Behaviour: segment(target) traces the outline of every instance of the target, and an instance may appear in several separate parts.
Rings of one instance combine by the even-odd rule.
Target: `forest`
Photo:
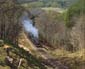
[[[85,69],[85,0],[3,0],[1,1],[0,2],[0,69]]]

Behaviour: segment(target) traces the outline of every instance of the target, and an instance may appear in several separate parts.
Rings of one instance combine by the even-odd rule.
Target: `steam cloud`
[[[26,31],[31,34],[35,37],[38,38],[38,29],[34,26],[33,25],[32,19],[31,21],[28,17],[24,17],[22,22]]]

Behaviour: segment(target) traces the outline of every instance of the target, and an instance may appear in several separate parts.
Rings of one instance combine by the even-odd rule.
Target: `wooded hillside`
[[[17,0],[2,0],[4,1],[0,1],[0,69],[85,69],[85,0],[80,0],[77,2],[73,0],[18,0],[18,3]],[[56,7],[58,7],[59,8],[55,10]],[[41,8],[44,7],[45,9]],[[26,4],[26,6],[22,6],[25,5]],[[48,9],[51,8],[51,10]],[[66,10],[63,9],[66,8]],[[58,10],[61,9],[63,10]],[[26,1],[27,3],[25,3]]]
[[[20,21],[19,20],[20,15],[21,16],[23,8],[19,6],[11,0],[6,0],[6,1],[0,4],[0,39],[4,39],[7,40],[15,42],[13,43],[17,42],[18,38],[17,40],[20,30],[21,31],[22,26],[21,25]]]

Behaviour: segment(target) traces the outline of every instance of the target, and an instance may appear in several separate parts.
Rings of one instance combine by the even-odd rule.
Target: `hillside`
[[[40,69],[44,68],[44,69],[46,68],[42,65],[41,61],[38,61],[38,58],[34,57],[31,53],[28,52],[30,51],[23,50],[25,49],[19,47],[18,43],[18,39],[21,31],[22,31],[22,26],[20,22],[19,23],[19,19],[21,15],[24,10],[23,11],[23,7],[20,6],[13,2],[11,1],[13,0],[6,0],[6,1],[0,4],[0,11],[1,9],[0,16],[0,69],[19,69],[17,68],[23,69],[36,68],[40,68]],[[21,63],[22,61],[22,65]]]
[[[12,0],[2,0],[4,1],[0,1],[0,69],[85,69],[85,0],[78,0],[80,1],[74,0],[76,1],[72,0],[18,0],[18,4],[16,1]],[[66,9],[66,10],[64,9],[65,7]]]

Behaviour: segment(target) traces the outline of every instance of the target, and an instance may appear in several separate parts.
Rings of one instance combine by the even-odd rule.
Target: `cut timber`
[[[23,60],[22,57],[19,61],[18,67],[19,69],[22,63]]]

